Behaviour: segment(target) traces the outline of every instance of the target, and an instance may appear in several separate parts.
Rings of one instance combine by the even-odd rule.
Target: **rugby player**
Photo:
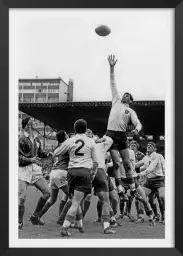
[[[114,68],[116,64],[117,60],[116,60],[114,55],[109,55],[108,60],[110,67],[110,83],[112,95],[112,105],[108,121],[107,131],[106,135],[113,139],[113,144],[110,151],[112,159],[114,163],[114,170],[115,180],[119,195],[124,197],[123,191],[121,183],[120,172],[121,165],[118,153],[119,152],[122,159],[123,163],[126,173],[127,178],[129,178],[129,185],[131,189],[135,190],[135,184],[131,174],[133,173],[129,157],[129,153],[126,132],[127,126],[129,123],[131,121],[135,128],[131,133],[137,136],[140,131],[142,126],[134,110],[130,109],[130,105],[133,101],[133,96],[129,93],[125,93],[121,98],[117,89],[115,81],[115,77]]]
[[[156,153],[156,145],[154,142],[150,141],[147,145],[147,154],[141,161],[137,162],[135,166],[138,168],[138,167],[143,166],[145,167],[145,170],[139,173],[138,176],[141,177],[146,176],[147,180],[145,184],[143,185],[146,189],[146,193],[149,194],[152,192],[157,191],[161,208],[161,220],[163,224],[165,220],[164,211],[165,213],[165,191],[164,170],[165,170],[164,163],[164,157],[160,154]]]
[[[96,174],[98,165],[95,149],[95,142],[90,138],[86,137],[87,124],[85,120],[79,119],[74,123],[74,128],[76,135],[71,138],[67,140],[59,147],[53,152],[55,157],[62,154],[69,152],[69,159],[68,173],[67,177],[69,189],[69,194],[73,196],[72,200],[72,204],[66,216],[65,220],[61,229],[61,236],[67,236],[72,235],[67,231],[73,221],[75,217],[78,223],[80,232],[84,233],[82,218],[82,213],[80,205],[83,199],[87,194],[91,194],[92,186],[92,177]]]
[[[107,136],[103,136],[103,138],[99,139],[96,143],[96,153],[98,161],[98,170],[92,183],[92,185],[94,188],[94,192],[98,197],[102,205],[102,216],[104,228],[104,234],[113,234],[116,232],[112,230],[110,228],[110,210],[109,191],[109,187],[108,185],[109,183],[105,169],[106,169],[105,162],[105,157],[107,153],[113,142],[111,138]]]
[[[19,229],[23,228],[23,218],[25,210],[25,203],[28,185],[34,185],[42,194],[38,201],[36,208],[33,215],[40,211],[45,204],[50,195],[49,188],[46,181],[43,177],[41,168],[39,158],[47,158],[49,154],[48,154],[42,150],[41,141],[36,135],[36,121],[29,117],[22,120],[22,127],[24,131],[22,136],[19,137],[19,163],[18,176],[19,190],[18,194],[19,202]],[[37,224],[44,225],[44,220],[43,222],[40,218]],[[30,220],[32,221],[32,217]]]
[[[142,202],[146,212],[146,214],[149,218],[149,224],[153,226],[155,225],[153,218],[153,212],[149,203],[148,202],[146,195],[146,194],[143,188],[139,183],[137,178],[137,174],[135,170],[135,155],[133,150],[129,149],[129,153],[132,170],[132,176],[134,180],[136,190],[131,190],[130,183],[131,185],[129,178],[126,176],[126,172],[124,168],[121,168],[121,183],[125,193],[130,189],[130,196],[134,196],[138,198],[138,200]],[[131,205],[130,206],[129,208],[128,203],[128,202],[132,203],[128,200],[127,203],[127,216],[129,217],[130,221],[134,222],[135,220],[131,214],[128,210],[130,209],[131,212]],[[123,213],[124,201],[122,198],[120,201],[120,208],[122,215]]]
[[[50,175],[50,181],[51,195],[40,212],[39,212],[33,216],[35,223],[39,221],[37,220],[42,217],[56,201],[58,196],[59,190],[61,189],[67,196],[68,198],[69,193],[68,192],[67,174],[69,159],[69,155],[67,151],[66,153],[55,158],[55,161],[52,169]],[[68,139],[68,135],[67,134],[64,130],[59,130],[61,131],[57,132],[56,137],[58,142],[58,146],[56,147],[60,147],[64,141]],[[59,210],[61,213],[61,206],[59,206]],[[67,199],[64,201],[66,202]]]
[[[135,155],[135,162],[137,162],[141,160],[142,158],[143,160],[144,154],[138,150],[139,148],[139,143],[138,145],[137,141],[133,140],[131,141],[130,142],[130,149],[134,151]],[[142,222],[144,213],[144,208],[142,202],[139,201],[138,198],[135,197],[135,203],[137,214],[137,218],[136,223],[140,222],[138,221]],[[131,211],[131,207],[133,202],[134,196],[130,196],[129,199],[129,200],[127,204],[129,214]],[[140,168],[137,168],[135,169],[138,174],[140,172]],[[139,182],[141,186],[143,182],[143,181],[139,179]]]

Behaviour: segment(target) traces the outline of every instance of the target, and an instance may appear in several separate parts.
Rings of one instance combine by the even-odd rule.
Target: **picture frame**
[[[0,41],[1,49],[1,76],[0,74],[1,84],[0,103],[1,123],[0,127],[1,135],[1,145],[0,149],[1,153],[1,184],[0,189],[2,198],[1,202],[0,235],[0,251],[1,255],[26,255],[24,254],[37,255],[42,254],[46,256],[53,252],[55,255],[62,254],[71,255],[76,252],[80,255],[85,255],[89,253],[101,253],[101,248],[92,248],[92,250],[85,248],[69,248],[38,248],[28,248],[24,249],[18,248],[9,248],[9,193],[9,175],[8,171],[9,159],[9,141],[8,137],[9,131],[9,99],[9,43],[9,9],[12,8],[174,8],[175,10],[175,106],[175,148],[174,152],[175,156],[175,248],[109,248],[102,248],[104,254],[111,254],[111,253],[132,255],[136,254],[143,255],[154,255],[158,256],[163,254],[170,255],[178,255],[183,254],[183,224],[182,220],[183,212],[183,207],[181,203],[183,173],[181,169],[182,165],[182,153],[180,144],[183,139],[182,130],[183,116],[180,111],[183,109],[182,100],[182,93],[181,95],[183,80],[182,68],[183,66],[183,34],[182,30],[183,18],[183,3],[180,1],[166,1],[161,0],[157,1],[147,1],[141,0],[137,1],[133,0],[121,1],[94,1],[90,2],[84,1],[64,1],[54,0],[50,1],[46,0],[43,1],[39,0],[29,0],[25,1],[21,0],[16,1],[10,0],[1,0],[0,8],[1,16],[0,27],[1,25],[1,37]]]

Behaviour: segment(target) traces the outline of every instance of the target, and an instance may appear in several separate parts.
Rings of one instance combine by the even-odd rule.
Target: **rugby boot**
[[[149,225],[151,226],[155,226],[156,225],[154,220],[153,219],[149,219]]]
[[[70,236],[72,235],[68,232],[68,228],[64,227],[62,227],[60,232],[61,236],[64,236],[62,237],[66,236]]]
[[[153,219],[155,219],[153,220],[157,222],[160,221],[160,215],[158,214],[159,215],[155,215]]]
[[[166,218],[162,217],[160,223],[163,223],[161,224],[165,225],[165,219]]]
[[[135,222],[135,218],[130,214],[132,213],[126,213],[126,215],[128,218],[130,222]]]
[[[110,227],[114,228],[120,226],[122,226],[122,224],[121,224],[115,220],[110,220]]]
[[[40,218],[36,215],[32,215],[30,218],[31,223],[34,225],[44,225],[45,224],[44,220]]]
[[[144,218],[142,217],[138,217],[135,222],[135,223],[139,224],[137,223],[144,223]]]
[[[19,224],[19,229],[22,229],[23,225],[23,223],[21,222],[17,223]]]
[[[117,232],[113,230],[108,227],[105,229],[104,230],[104,234],[115,234]]]
[[[94,222],[101,223],[102,221],[102,219],[98,217],[95,221],[94,219]]]
[[[63,225],[63,221],[62,221],[58,219],[56,223],[62,226]]]
[[[84,233],[84,230],[83,226],[79,226],[81,227],[77,227],[77,228],[80,233]]]

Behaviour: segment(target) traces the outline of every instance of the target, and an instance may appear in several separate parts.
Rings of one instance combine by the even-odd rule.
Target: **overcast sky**
[[[108,54],[114,54],[118,60],[116,67],[116,80],[120,93],[126,92],[131,92],[135,100],[164,100],[167,88],[172,82],[171,76],[173,71],[173,10],[169,9],[139,9],[81,10],[40,10],[12,9],[10,12],[10,59],[15,61],[9,64],[15,63],[13,69],[18,78],[34,78],[37,76],[41,78],[50,78],[61,77],[66,83],[70,78],[74,80],[74,101],[104,101],[111,100],[111,96],[109,80],[109,65],[107,60]],[[99,37],[95,32],[95,27],[103,23],[111,28],[111,35],[105,37]]]

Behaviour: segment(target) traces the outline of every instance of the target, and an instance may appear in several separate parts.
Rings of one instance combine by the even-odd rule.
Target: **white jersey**
[[[98,165],[96,156],[95,143],[92,139],[88,137],[84,134],[77,134],[71,138],[67,139],[63,144],[54,151],[54,156],[58,156],[59,154],[63,154],[67,152],[69,153],[69,163],[68,168],[75,168],[82,167],[91,169],[92,168],[96,168]]]
[[[105,141],[104,141],[100,143],[96,143],[96,153],[98,164],[98,168],[101,168],[105,170],[106,168],[106,166],[105,161],[108,149],[110,148],[113,142],[113,141],[110,137],[106,136],[104,136]]]
[[[135,154],[133,150],[129,149],[129,155],[130,165],[132,173],[132,177],[137,177],[137,174],[135,170],[135,160],[136,162],[135,158]],[[121,177],[123,178],[127,178],[126,176],[126,172],[124,168],[123,164],[122,162],[120,170],[121,172]]]
[[[141,172],[141,175],[146,175],[148,179],[149,178],[152,178],[162,176],[164,176],[165,172],[165,164],[164,157],[162,155],[155,152],[154,152],[150,155],[146,155],[142,160],[135,164],[138,166],[144,166],[145,170]]]
[[[107,129],[110,130],[115,131],[119,131],[126,132],[127,126],[129,123],[131,121],[135,128],[136,129],[139,131],[141,130],[142,126],[134,110],[131,109],[128,104],[125,104],[121,102],[121,99],[117,90],[116,86],[114,73],[110,73],[110,80],[112,95],[112,105],[108,121],[108,124]]]

